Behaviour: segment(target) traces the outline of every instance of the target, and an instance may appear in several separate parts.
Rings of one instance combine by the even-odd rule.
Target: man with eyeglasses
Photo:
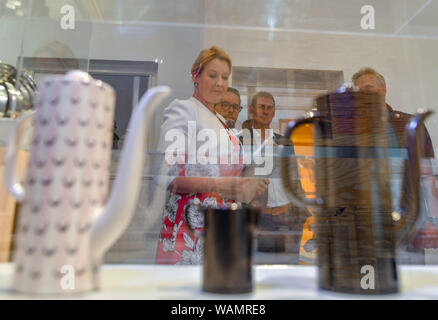
[[[241,130],[241,124],[237,120],[239,114],[242,108],[241,105],[240,94],[238,90],[229,86],[227,90],[220,103],[216,104],[215,109],[225,120],[227,126],[232,129]]]
[[[282,184],[280,172],[280,158],[273,158],[273,171],[270,176],[270,182],[268,189],[266,208],[261,217],[259,226],[261,231],[257,237],[258,252],[285,252],[292,253],[296,263],[298,263],[301,240],[304,222],[310,215],[305,208],[299,208],[292,205],[291,200]],[[274,148],[281,148],[286,146],[290,146],[290,142],[283,136],[273,131],[270,127],[275,114],[275,101],[273,95],[268,92],[261,91],[255,94],[251,101],[248,111],[251,118],[242,124],[242,128],[241,141],[244,145],[251,144],[253,153],[262,143],[271,144]],[[274,151],[274,154],[282,153]]]

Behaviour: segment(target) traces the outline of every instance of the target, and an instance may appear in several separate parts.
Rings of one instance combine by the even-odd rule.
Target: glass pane
[[[188,201],[198,197],[204,201],[212,193],[217,201],[245,203],[256,198],[240,200],[254,185],[240,180],[229,199],[224,199],[218,189],[233,186],[222,180],[217,187],[218,178],[249,176],[270,181],[265,198],[259,200],[261,215],[253,237],[253,264],[292,264],[317,266],[318,211],[314,206],[295,201],[284,183],[304,197],[315,200],[327,190],[339,193],[335,169],[321,162],[321,158],[350,159],[339,166],[352,167],[352,181],[370,190],[369,205],[375,211],[381,202],[393,204],[382,216],[397,220],[402,187],[409,185],[422,191],[419,198],[419,219],[409,239],[394,248],[398,264],[436,264],[438,260],[438,166],[435,157],[438,145],[438,107],[435,96],[438,48],[438,1],[414,0],[361,1],[357,0],[259,0],[110,0],[76,1],[70,5],[63,1],[0,1],[0,44],[0,60],[18,70],[18,78],[28,69],[35,82],[50,74],[63,74],[74,68],[89,72],[117,89],[116,132],[120,137],[119,150],[112,150],[111,177],[114,181],[134,108],[133,87],[142,95],[148,87],[169,86],[172,92],[158,108],[147,117],[145,142],[144,161],[139,194],[133,216],[128,227],[106,253],[105,263],[201,263],[203,258],[202,216]],[[186,130],[184,137],[188,149],[189,121],[197,121],[197,134],[203,129],[228,129],[230,143],[241,146],[242,154],[253,156],[267,137],[260,164],[250,163],[238,172],[222,174],[218,166],[208,167],[185,160],[177,168],[166,161],[163,139],[166,133],[174,128]],[[323,136],[337,136],[336,125],[352,115],[348,112],[336,118],[337,106],[322,110],[318,99],[333,101],[333,94],[344,85],[338,93],[351,94],[352,100],[340,103],[348,110],[356,110],[357,92],[374,94],[384,100],[368,104],[382,117],[371,121],[374,113],[364,109],[362,121],[349,123],[352,130],[367,124],[370,131],[380,126],[386,130],[382,139],[371,139],[374,144],[366,146],[318,144]],[[194,86],[207,63],[192,72],[192,66],[201,51],[213,46],[221,47],[232,61],[230,72],[222,81],[239,92],[237,102],[225,101],[225,88],[220,96],[212,99],[208,90],[223,85],[201,77],[204,91]],[[427,150],[421,160],[420,186],[403,179],[405,174],[416,168],[408,159],[406,126],[419,108],[434,111],[425,121],[426,134],[416,142]],[[7,95],[0,92],[1,123],[0,147],[4,147],[13,123],[12,117],[27,108],[6,110]],[[181,192],[171,193],[168,185],[185,174],[200,178]],[[317,115],[324,117],[328,124],[306,123],[288,137],[287,130],[292,123]],[[128,72],[110,73],[116,62],[140,63]],[[350,224],[339,238],[346,246],[338,249],[343,259],[348,253],[346,235],[351,231]],[[333,213],[341,215],[349,205],[332,204]],[[352,165],[365,159],[372,163],[365,171]],[[288,158],[291,169],[289,182],[282,169]],[[326,188],[320,185],[325,173],[333,175]],[[201,233],[191,232],[190,215]],[[269,168],[264,174],[255,173],[256,165]],[[179,102],[183,111],[168,112]],[[194,135],[193,141],[200,146],[203,137]],[[93,62],[101,63],[98,71],[92,69]],[[176,117],[171,124],[165,122],[171,115]],[[349,211],[364,215],[361,208]],[[357,74],[365,66],[378,72],[368,70]],[[263,138],[263,129],[273,129]],[[258,92],[268,93],[260,98],[255,97]],[[219,171],[216,179],[208,175]],[[385,202],[377,196],[385,193]],[[146,71],[147,62],[154,66]],[[383,160],[376,155],[384,153]]]

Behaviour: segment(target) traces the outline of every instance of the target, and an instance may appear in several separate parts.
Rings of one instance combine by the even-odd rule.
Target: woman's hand
[[[269,179],[250,178],[232,177],[215,178],[207,177],[176,177],[169,186],[169,189],[175,192],[186,193],[192,193],[209,192],[218,193],[224,197],[240,202],[249,203],[267,190],[269,183]]]
[[[240,202],[249,203],[254,199],[262,194],[267,190],[269,183],[269,179],[249,178],[241,178],[232,177],[228,178],[220,178],[216,179],[216,183],[215,192],[219,193],[223,196]]]

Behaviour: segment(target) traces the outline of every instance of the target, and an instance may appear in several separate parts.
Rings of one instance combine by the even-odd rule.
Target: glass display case
[[[144,265],[157,263],[157,250],[163,250],[163,233],[165,213],[172,204],[165,186],[157,182],[163,166],[159,145],[166,107],[175,99],[190,99],[195,90],[192,66],[200,51],[215,46],[223,49],[232,61],[228,85],[240,91],[239,112],[235,123],[254,123],[254,96],[259,92],[269,92],[274,102],[274,113],[266,127],[289,141],[286,145],[275,142],[270,155],[273,159],[273,167],[269,174],[256,177],[270,179],[268,200],[260,209],[258,223],[253,236],[253,265],[295,265],[312,268],[317,266],[318,253],[315,209],[293,201],[283,185],[282,158],[287,157],[296,160],[295,187],[309,198],[315,198],[317,182],[312,128],[309,124],[293,137],[285,137],[288,126],[299,119],[314,116],[316,98],[335,92],[344,84],[359,86],[354,75],[364,67],[372,68],[384,77],[384,94],[389,116],[410,118],[419,108],[434,112],[424,120],[430,142],[427,156],[420,161],[421,173],[419,218],[409,239],[397,248],[397,264],[432,266],[438,264],[438,162],[434,159],[438,146],[438,106],[435,89],[438,70],[438,0],[432,0],[290,0],[123,0],[0,0],[0,146],[0,252],[0,262],[13,263],[20,206],[8,193],[5,184],[4,165],[8,138],[18,118],[36,106],[40,87],[48,76],[61,75],[73,70],[80,70],[113,87],[116,95],[113,131],[109,182],[111,187],[118,174],[117,170],[129,131],[129,123],[142,97],[150,88],[167,85],[172,91],[146,120],[144,163],[134,212],[124,231],[105,253],[102,264]],[[408,157],[406,145],[393,146],[386,156],[391,164],[389,184],[394,204],[400,199]],[[31,142],[30,137],[21,148],[19,173],[25,177]],[[179,263],[202,264],[202,248],[190,248],[189,236],[181,236],[187,247],[176,253],[182,257],[185,249],[201,250],[201,258],[179,259]],[[34,92],[23,89],[25,80],[35,84]],[[15,70],[13,76],[7,73],[8,67]],[[201,168],[195,176],[204,177]]]

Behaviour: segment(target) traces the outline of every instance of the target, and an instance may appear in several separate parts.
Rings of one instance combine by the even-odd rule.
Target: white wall
[[[350,79],[353,73],[363,66],[372,66],[386,77],[388,89],[387,102],[396,109],[411,113],[421,106],[437,111],[427,122],[428,129],[431,134],[435,149],[438,145],[438,103],[436,97],[438,65],[438,40],[428,40],[345,35],[322,34],[303,32],[277,32],[169,26],[99,23],[78,25],[83,31],[72,33],[62,32],[51,23],[32,24],[24,46],[24,53],[29,56],[44,43],[54,40],[64,41],[71,46],[73,51],[78,58],[133,60],[153,61],[157,58],[165,60],[159,67],[158,84],[171,86],[173,93],[172,97],[185,98],[191,95],[193,89],[189,73],[190,67],[199,51],[214,44],[224,48],[230,55],[235,66],[337,70],[343,70],[346,81]],[[19,50],[19,39],[11,45],[0,49],[0,59],[13,63]],[[3,30],[0,34],[1,43],[10,43],[13,38],[7,30],[20,30],[19,23],[12,27],[10,20],[8,23],[2,22]]]
[[[229,53],[235,66],[337,70],[343,70],[346,82],[362,66],[372,66],[386,77],[388,90],[387,102],[395,108],[401,111],[412,113],[418,108],[423,107],[435,110],[436,114],[427,121],[427,126],[433,140],[434,148],[438,147],[438,101],[435,94],[437,82],[435,75],[438,71],[438,41],[415,39],[325,34],[293,32],[276,32],[186,27],[154,27],[146,25],[114,26],[107,24],[94,24],[92,46],[90,53],[91,58],[125,59],[130,60],[153,60],[157,58],[163,58],[165,62],[159,67],[158,83],[173,87],[173,97],[185,98],[192,94],[192,86],[189,74],[189,69],[199,51],[212,45],[218,45]]]
[[[418,106],[428,104],[437,108],[438,104],[432,95],[434,78],[430,78],[433,72],[438,72],[438,63],[436,59],[438,52],[438,41],[428,40],[420,40],[350,36],[309,33],[287,33],[279,32],[275,33],[256,31],[227,30],[207,29],[205,36],[205,47],[215,43],[227,50],[233,58],[233,64],[240,66],[252,66],[282,68],[292,68],[334,70],[342,70],[346,80],[350,80],[355,71],[364,66],[372,66],[386,77],[388,88],[388,102],[401,110],[412,111]]]
[[[151,26],[131,25],[117,25],[106,23],[94,24],[93,31],[92,44],[90,53],[91,59],[108,59],[154,61],[156,58],[163,59],[163,63],[159,65],[158,80],[158,85],[168,85],[172,87],[173,91],[173,96],[181,98],[189,97],[192,93],[192,86],[190,74],[190,69],[195,57],[202,48],[203,42],[203,33],[201,29],[196,28],[155,27]]]
[[[86,22],[77,22],[75,25],[75,30],[64,30],[60,28],[58,21],[43,19],[22,19],[4,18],[0,20],[0,61],[16,65],[18,56],[35,57],[52,57],[65,58],[88,59],[90,50],[90,43],[92,31],[92,23]]]
[[[438,40],[409,39],[380,37],[342,35],[322,34],[303,32],[277,32],[216,29],[206,29],[205,38],[204,48],[214,44],[221,46],[232,56],[234,66],[250,66],[280,68],[316,69],[329,70],[344,70],[344,81],[351,81],[351,77],[360,67],[371,66],[385,76],[388,90],[387,102],[396,109],[410,113],[421,107],[434,110],[435,114],[430,117],[426,124],[433,141],[434,148],[438,148],[438,101],[437,97],[438,51]]]
[[[21,46],[24,28],[24,22],[14,19],[10,19],[2,18],[0,21],[0,61],[4,63],[10,64],[15,66],[17,62],[17,58],[20,54],[21,50]]]

